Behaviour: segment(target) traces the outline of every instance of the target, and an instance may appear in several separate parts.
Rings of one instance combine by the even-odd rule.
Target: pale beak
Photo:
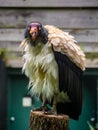
[[[29,30],[31,31],[29,32],[31,36],[33,41],[35,41],[35,40],[38,35],[38,31],[37,27],[33,27]]]

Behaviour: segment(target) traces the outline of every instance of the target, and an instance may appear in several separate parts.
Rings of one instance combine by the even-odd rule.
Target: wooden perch
[[[30,129],[28,130],[69,130],[69,117],[66,115],[55,115],[43,114],[43,112],[39,111],[31,111],[30,116]]]

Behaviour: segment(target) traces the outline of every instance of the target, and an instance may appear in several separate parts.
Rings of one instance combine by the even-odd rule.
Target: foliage
[[[88,124],[90,130],[95,130],[95,128],[91,125],[89,121],[87,121],[87,125]]]
[[[6,50],[5,48],[0,48],[0,56],[1,58],[5,58],[5,54]]]

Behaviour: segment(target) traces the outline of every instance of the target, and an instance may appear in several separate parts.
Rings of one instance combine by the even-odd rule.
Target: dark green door
[[[28,83],[28,82],[27,78],[23,75],[15,73],[10,73],[8,77],[9,77],[8,82],[8,109],[7,126],[7,130],[28,130],[29,128],[29,120],[30,110],[34,107],[39,105],[34,101],[35,100],[30,98],[32,97],[28,96],[28,93],[26,87]]]
[[[28,104],[30,97],[28,99],[27,94],[28,93],[26,87],[28,83],[28,82],[27,78],[23,75],[21,74],[21,70],[19,70],[15,69],[14,72],[12,68],[8,76],[8,108],[7,126],[7,130],[28,130],[29,128],[29,120],[30,110],[34,107],[38,107],[40,104],[38,100],[34,99],[34,96],[32,99],[32,103],[30,107],[30,103]],[[70,120],[70,130],[89,130],[89,128],[87,122],[88,120],[93,125],[95,125],[96,121],[96,95],[97,81],[97,77],[98,71],[95,70],[96,74],[92,73],[95,71],[93,70],[94,71],[90,73],[84,74],[83,92],[84,101],[83,104],[83,110],[81,115],[79,121]],[[26,99],[24,103],[23,104],[24,99]],[[87,71],[89,72],[89,70]]]

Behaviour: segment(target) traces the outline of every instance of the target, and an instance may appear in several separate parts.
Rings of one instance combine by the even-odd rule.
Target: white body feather
[[[25,49],[25,53],[26,52],[24,56],[25,64],[24,62],[23,70],[24,70],[26,75],[30,78],[30,87],[31,85],[33,86],[31,92],[36,95],[39,96],[41,95],[45,97],[46,99],[51,100],[52,96],[53,98],[54,93],[57,93],[58,91],[58,68],[56,63],[54,59],[54,56],[51,49],[49,48],[48,44],[44,45],[39,43],[36,47],[30,46],[30,44],[27,45]]]

